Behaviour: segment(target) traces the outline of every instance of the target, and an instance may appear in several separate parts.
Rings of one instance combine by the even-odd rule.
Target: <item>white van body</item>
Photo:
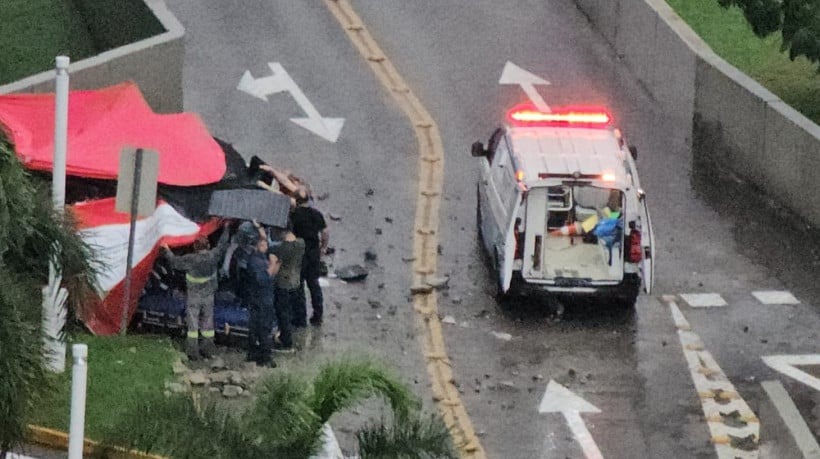
[[[646,294],[651,292],[653,280],[654,240],[650,216],[635,164],[636,151],[629,148],[618,130],[609,127],[565,125],[559,126],[508,126],[495,130],[486,148],[478,141],[473,146],[473,156],[482,156],[477,191],[477,223],[482,243],[494,265],[499,295],[539,291],[564,296],[599,296],[624,305],[633,305],[642,286]],[[613,228],[605,235],[603,227]]]

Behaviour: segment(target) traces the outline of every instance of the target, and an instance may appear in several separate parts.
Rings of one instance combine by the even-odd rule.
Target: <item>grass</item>
[[[169,338],[155,335],[133,335],[124,337],[116,336],[103,337],[83,334],[75,337],[74,342],[88,344],[88,384],[85,437],[98,440],[105,427],[114,424],[124,413],[131,412],[144,398],[164,392],[164,382],[173,378],[172,363],[177,357],[173,343]],[[67,432],[70,414],[71,360],[69,355],[65,373],[55,376],[57,390],[41,402],[34,410],[30,423]]]
[[[57,55],[68,55],[74,62],[97,53],[87,27],[79,13],[75,8],[72,0],[0,0],[3,4],[0,8],[0,49],[2,53],[0,60],[0,84],[6,84],[54,67],[54,60]]]
[[[817,67],[802,57],[791,62],[786,53],[780,51],[782,40],[779,32],[762,39],[755,35],[738,8],[722,9],[716,0],[666,0],[669,5],[701,36],[718,55],[757,81],[791,106],[820,125],[820,75],[817,71]]]

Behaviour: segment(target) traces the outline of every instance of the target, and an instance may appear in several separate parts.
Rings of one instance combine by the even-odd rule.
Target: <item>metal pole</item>
[[[57,56],[56,61],[55,106],[55,125],[54,148],[52,188],[52,197],[55,208],[62,212],[65,204],[67,141],[69,75],[68,70],[70,59],[66,56]]]
[[[88,349],[86,344],[74,344],[72,347],[73,359],[70,425],[68,455],[68,459],[82,459],[83,455],[84,437],[84,429],[87,387],[87,361]]]
[[[137,148],[135,156],[135,161],[133,187],[131,196],[130,225],[128,247],[126,273],[124,288],[124,300],[120,334],[125,336],[128,323],[131,292],[131,284],[134,244],[140,186],[140,181],[142,165],[143,149]]]
[[[65,368],[65,358],[66,348],[65,341],[60,335],[65,323],[66,313],[65,304],[67,293],[65,289],[60,287],[61,281],[60,270],[58,264],[60,247],[55,247],[53,256],[49,263],[49,285],[43,289],[42,315],[44,351],[46,358],[46,368],[57,373],[62,373]],[[66,56],[56,56],[54,139],[54,150],[52,180],[52,198],[55,209],[60,213],[64,212],[65,198],[67,142],[68,103],[69,95],[69,69],[70,59]]]

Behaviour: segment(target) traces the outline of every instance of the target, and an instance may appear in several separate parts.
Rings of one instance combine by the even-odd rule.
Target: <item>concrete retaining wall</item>
[[[732,170],[802,217],[815,228],[820,226],[820,182],[809,175],[820,167],[820,127],[788,106],[773,94],[717,56],[674,12],[663,0],[575,0],[578,6],[612,47],[614,52],[665,110],[674,116],[686,120],[685,129],[692,129],[693,154],[701,159],[716,161]]]
[[[165,29],[164,33],[104,52],[94,57],[70,63],[70,86],[72,90],[83,89],[95,89],[131,80],[138,84],[151,107],[156,111],[162,113],[174,113],[183,111],[183,92],[182,87],[184,51],[184,28],[167,8],[163,0],[144,0],[147,5]],[[54,72],[52,69],[0,87],[0,93],[54,92]]]

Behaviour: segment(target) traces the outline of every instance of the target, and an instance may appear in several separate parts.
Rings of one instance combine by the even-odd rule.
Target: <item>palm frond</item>
[[[322,423],[327,422],[334,413],[347,409],[373,396],[383,397],[387,401],[396,417],[400,418],[405,417],[420,407],[420,403],[405,384],[404,384],[386,368],[370,360],[347,358],[323,365],[313,383],[313,393],[308,404],[319,417]]]
[[[379,424],[371,425],[357,432],[357,437],[360,455],[361,459],[448,459],[458,457],[453,450],[449,433],[443,422],[436,416],[425,417],[419,413],[402,419],[396,417],[390,426],[383,421]]]
[[[15,446],[23,439],[26,422],[26,415],[41,396],[53,386],[44,369],[40,335],[37,324],[26,320],[20,306],[30,302],[30,292],[25,288],[22,277],[0,260],[0,452],[6,451]]]
[[[264,444],[271,448],[292,452],[292,457],[308,457],[317,451],[320,445],[322,422],[318,415],[312,410],[308,402],[310,398],[310,384],[301,377],[288,374],[276,374],[264,381],[257,401],[247,420],[247,428]]]
[[[104,444],[166,455],[178,459],[195,459],[205,457],[217,459],[227,459],[239,457],[254,459],[272,457],[269,452],[263,451],[255,441],[247,435],[238,420],[212,403],[198,409],[190,395],[176,394],[168,397],[160,396],[150,397],[140,402],[135,409],[120,419],[118,423],[109,427],[104,434]]]

